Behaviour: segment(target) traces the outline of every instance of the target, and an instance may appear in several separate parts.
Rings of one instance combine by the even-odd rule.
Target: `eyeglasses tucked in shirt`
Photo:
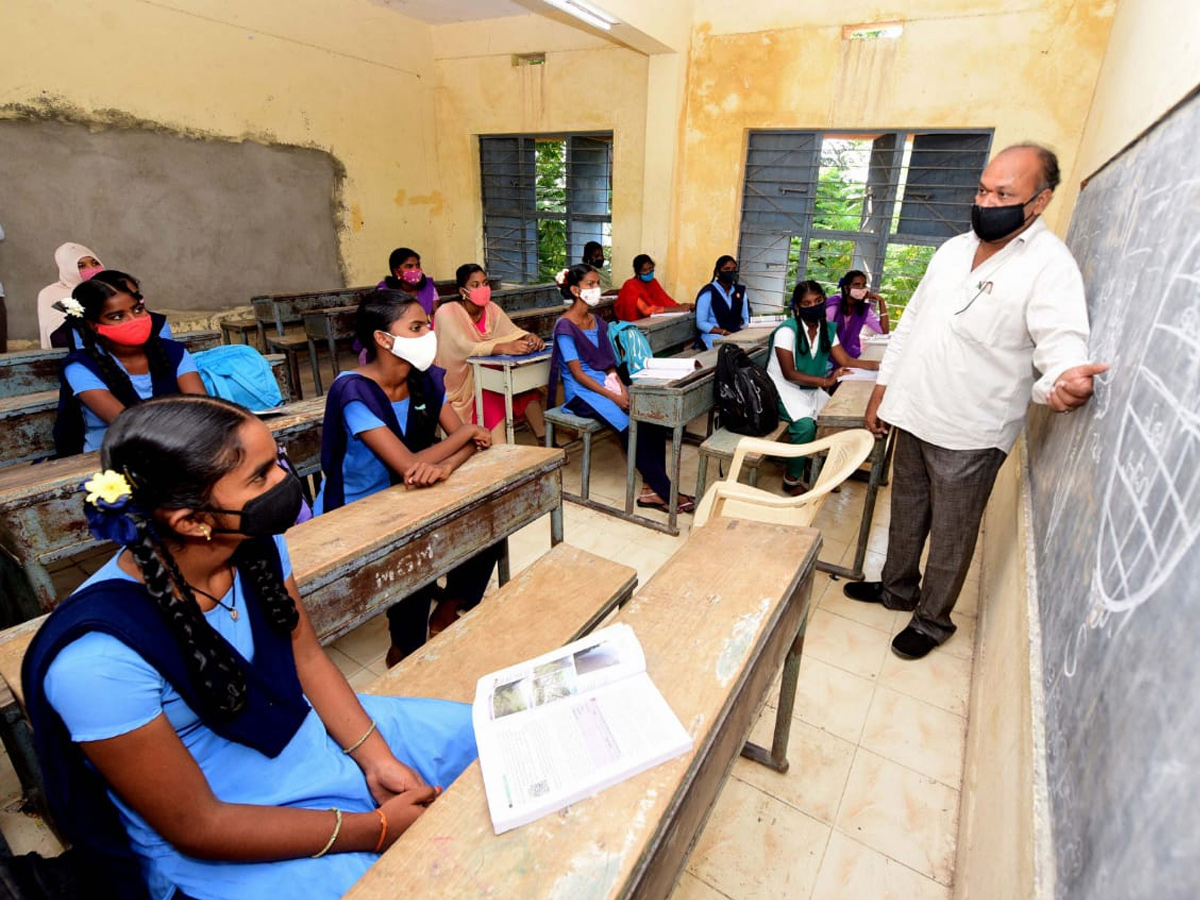
[[[983,293],[991,294],[993,287],[993,281],[984,281],[977,284],[978,290],[968,303],[963,307],[955,312],[954,315],[960,315],[969,309]]]

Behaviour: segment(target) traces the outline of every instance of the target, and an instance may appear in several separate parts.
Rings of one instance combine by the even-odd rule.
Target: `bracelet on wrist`
[[[379,818],[381,827],[380,834],[376,845],[374,849],[374,853],[380,853],[383,847],[387,835],[388,823],[386,815],[381,808],[376,808],[375,811]]]
[[[343,750],[344,754],[349,755],[362,746],[376,729],[377,725],[376,720],[371,720],[368,728],[364,734],[355,742],[350,746]]]
[[[341,810],[337,808],[329,808],[336,814],[335,825],[331,835],[328,841],[319,852],[311,856],[314,860],[322,857],[327,854],[334,845],[340,833],[343,821],[343,814]]]

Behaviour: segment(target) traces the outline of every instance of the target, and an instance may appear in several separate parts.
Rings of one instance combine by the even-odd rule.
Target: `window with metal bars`
[[[549,282],[561,268],[581,260],[584,244],[598,240],[607,250],[611,243],[612,193],[612,132],[580,134],[480,136],[480,150],[485,266],[490,276],[521,284]]]
[[[816,279],[834,294],[839,278],[852,268],[866,272],[870,287],[884,296],[894,325],[937,248],[945,240],[970,228],[970,211],[980,173],[987,162],[992,130],[968,131],[751,131],[749,140],[738,256],[741,274],[754,309],[767,312],[786,305],[797,279]]]

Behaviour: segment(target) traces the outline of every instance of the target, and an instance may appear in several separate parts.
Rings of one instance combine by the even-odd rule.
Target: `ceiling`
[[[372,0],[411,18],[433,25],[525,15],[531,14],[530,8],[512,0]]]

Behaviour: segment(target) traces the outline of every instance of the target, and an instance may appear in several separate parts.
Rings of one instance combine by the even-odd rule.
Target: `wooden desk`
[[[325,341],[330,357],[334,379],[341,372],[337,342],[353,340],[355,336],[355,325],[357,313],[357,306],[351,307],[331,307],[305,312],[302,317],[306,336],[311,367],[313,374],[316,394],[320,396],[324,393],[317,353],[317,341]]]
[[[890,433],[886,438],[877,439],[868,460],[870,469],[853,566],[849,567],[818,561],[818,569],[859,582],[865,578],[864,565],[879,487],[886,482],[886,472],[894,435]],[[843,430],[865,427],[865,412],[876,382],[849,381],[841,383],[817,418],[817,438]],[[881,359],[887,345],[864,344],[861,359],[877,361]],[[819,468],[813,475],[815,481]]]
[[[688,423],[710,411],[714,405],[715,368],[718,352],[715,348],[700,353],[695,358],[701,365],[700,369],[682,378],[672,381],[636,381],[628,389],[630,404],[628,412],[630,419],[627,459],[627,478],[624,517],[648,527],[674,535],[678,535],[677,514],[683,433]],[[667,525],[633,513],[636,478],[636,454],[638,422],[649,422],[670,428],[672,432],[671,454],[668,469],[672,484]],[[748,352],[755,361],[761,363],[766,353],[765,345],[750,348]]]
[[[658,356],[690,345],[696,337],[696,329],[695,314],[693,310],[688,310],[679,315],[665,315],[640,319],[633,323],[646,338],[654,355]]]
[[[79,488],[99,467],[98,451],[37,464],[0,470],[0,584],[8,587],[0,601],[0,628],[49,610],[58,600],[46,567],[60,559],[100,545],[87,531]],[[286,414],[265,419],[301,476],[320,472],[320,436],[325,400],[319,398],[288,405]]]
[[[714,351],[721,343],[731,343],[741,347],[748,352],[755,348],[761,347],[765,348],[770,340],[771,335],[778,326],[773,324],[768,326],[754,326],[745,328],[730,335],[720,335],[714,338]]]
[[[479,424],[484,424],[483,394],[485,390],[503,394],[505,403],[505,422],[507,443],[514,444],[514,424],[513,399],[516,394],[539,388],[544,388],[548,384],[552,351],[547,349],[520,356],[505,355],[480,357],[470,357],[466,360],[472,367],[474,383],[474,400],[476,419]]]
[[[378,900],[395,897],[544,900],[561,898],[665,900],[669,896],[740,752],[765,761],[745,743],[778,674],[783,673],[773,749],[778,768],[785,768],[788,736],[811,591],[813,567],[821,539],[815,530],[718,517],[693,535],[615,617],[633,627],[645,652],[648,674],[694,739],[693,750],[538,821],[498,836],[492,832],[478,762],[471,766],[346,895],[347,900]],[[444,684],[433,666],[404,678],[384,676],[371,689],[380,693],[428,695],[469,702],[473,699],[474,683]]]

